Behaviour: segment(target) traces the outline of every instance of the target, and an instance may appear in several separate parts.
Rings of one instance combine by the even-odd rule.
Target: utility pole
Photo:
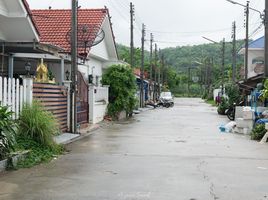
[[[245,28],[246,26],[246,32],[245,47],[245,81],[247,81],[248,77],[248,56],[249,40],[249,1],[247,1],[247,4],[245,9],[246,21]]]
[[[264,18],[265,34],[265,74],[264,74],[266,79],[267,77],[268,79],[268,0],[265,0],[265,14]]]
[[[152,100],[152,93],[151,86],[153,82],[152,79],[153,81],[153,35],[151,32],[150,37],[150,79],[149,86],[150,96],[150,100]]]
[[[165,64],[164,59],[164,55],[162,52],[161,57],[162,71],[162,85],[164,86],[165,81],[164,76],[165,78],[164,72],[165,74]]]
[[[71,24],[72,28],[71,35],[71,65],[72,69],[71,80],[72,80],[71,87],[71,106],[72,104],[71,113],[71,129],[74,134],[77,133],[77,109],[76,100],[77,92],[76,94],[77,88],[77,26],[78,28],[77,21],[77,15],[78,1],[76,0],[72,0],[72,15]]]
[[[153,74],[153,35],[151,32],[150,37],[150,80],[152,81],[153,76],[152,72]]]
[[[158,71],[158,86],[159,84],[158,91],[158,96],[160,96],[161,90],[161,66],[159,66]],[[160,54],[161,50],[159,48],[159,57],[160,59]]]
[[[155,44],[155,50],[154,55],[155,53],[154,58],[154,100],[155,102],[157,97],[156,95],[157,91],[156,87],[157,89],[157,58],[158,60],[157,55],[157,47],[158,49],[156,42]]]
[[[189,66],[188,69],[188,86],[187,84],[188,92],[188,97],[190,97],[190,79],[191,73],[190,69],[191,71],[191,66]]]
[[[132,2],[130,4],[130,27],[131,25],[130,30],[130,62],[131,68],[134,68],[134,28],[133,24],[134,20],[134,6]]]
[[[237,59],[236,52],[236,23],[234,20],[232,28],[233,29],[232,32],[233,45],[232,54],[232,80],[234,84],[236,81],[236,57]]]
[[[225,69],[225,38],[223,38],[222,47],[222,66],[221,73],[222,71],[221,75],[222,73],[221,87],[222,87],[221,90],[223,96],[224,93],[224,81],[225,77],[224,79],[225,75],[224,73]]]
[[[140,93],[140,107],[143,108],[144,106],[144,51],[145,35],[145,26],[146,25],[142,24],[142,40],[141,38],[142,46],[142,50],[141,54],[142,52],[141,61],[141,69],[140,78],[141,82],[140,84],[141,88]]]

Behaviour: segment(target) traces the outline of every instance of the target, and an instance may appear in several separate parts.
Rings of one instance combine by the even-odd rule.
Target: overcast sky
[[[145,23],[147,30],[147,40],[152,32],[160,48],[208,43],[201,37],[204,36],[216,41],[220,41],[225,37],[227,41],[231,41],[231,29],[233,20],[237,22],[237,35],[238,39],[245,39],[244,16],[244,8],[230,3],[225,0],[138,0],[131,0],[135,6],[136,15],[135,28],[135,46],[140,47],[141,28],[141,24]],[[84,8],[103,8],[105,4],[109,8],[115,34],[116,42],[129,45],[129,0],[79,0],[79,4]],[[55,9],[71,7],[71,0],[28,0],[31,8],[34,9],[40,8],[44,9],[50,6]],[[250,11],[250,35],[253,40],[263,35],[263,25],[260,29],[261,21],[258,13]],[[264,0],[251,0],[250,6],[260,11],[264,11]],[[246,0],[235,0],[242,4],[246,4]],[[146,42],[146,48],[149,49],[149,42]]]

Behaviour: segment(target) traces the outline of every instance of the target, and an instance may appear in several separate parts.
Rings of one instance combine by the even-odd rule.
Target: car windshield
[[[172,97],[171,92],[162,92],[160,96],[163,97]]]

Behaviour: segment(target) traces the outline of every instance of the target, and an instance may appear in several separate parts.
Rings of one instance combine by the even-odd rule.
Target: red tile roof
[[[32,10],[32,15],[35,22],[38,28],[40,35],[40,42],[57,46],[63,48],[65,52],[70,53],[71,49],[70,47],[70,43],[68,40],[69,37],[67,36],[71,29],[71,9],[61,9],[57,10],[53,9],[47,9],[45,10]],[[78,9],[78,25],[96,26],[101,27],[105,18],[108,14],[108,9]],[[78,53],[82,54],[84,53],[84,49],[80,48]],[[91,37],[91,41],[96,39]]]

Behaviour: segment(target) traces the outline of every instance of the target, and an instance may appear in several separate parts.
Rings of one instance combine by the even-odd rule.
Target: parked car
[[[165,107],[173,107],[174,105],[174,101],[173,96],[171,92],[161,92],[159,100],[159,104]]]

